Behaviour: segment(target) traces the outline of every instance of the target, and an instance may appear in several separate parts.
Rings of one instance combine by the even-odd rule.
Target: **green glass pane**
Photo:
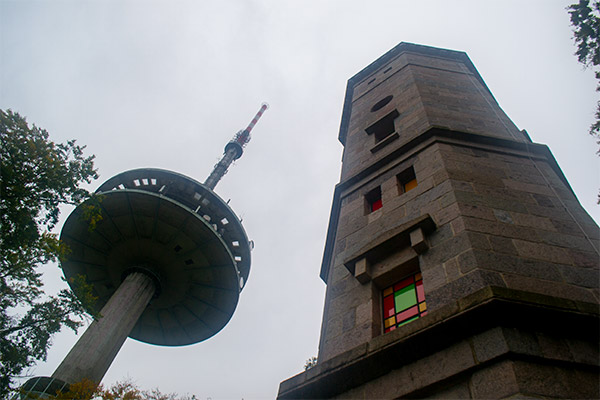
[[[414,283],[394,293],[395,298],[395,302],[396,312],[399,312],[413,306],[417,303],[416,292]]]
[[[414,317],[404,321],[396,326],[398,326],[398,327],[413,321],[419,318],[419,316],[416,316]]]

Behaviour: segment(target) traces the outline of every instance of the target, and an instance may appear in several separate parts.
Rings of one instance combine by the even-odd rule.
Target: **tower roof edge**
[[[465,51],[452,50],[406,42],[401,42],[376,60],[361,70],[348,80],[343,109],[338,139],[345,146],[347,132],[350,116],[350,112],[354,87],[394,58],[405,52],[419,53],[419,54],[450,59],[462,62],[489,93],[493,98],[493,95],[485,83]]]

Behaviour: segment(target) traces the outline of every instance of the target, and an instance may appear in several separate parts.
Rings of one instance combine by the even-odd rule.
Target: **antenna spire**
[[[243,150],[251,138],[249,134],[268,107],[268,103],[263,103],[258,111],[246,129],[238,131],[229,143],[225,147],[223,156],[219,162],[215,166],[211,173],[203,184],[212,190],[224,175],[226,174],[229,167],[233,161],[241,157],[243,153]]]

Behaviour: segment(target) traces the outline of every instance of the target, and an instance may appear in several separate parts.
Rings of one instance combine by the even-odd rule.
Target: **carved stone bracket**
[[[425,237],[436,229],[435,223],[429,214],[425,214],[384,233],[370,241],[369,243],[348,258],[344,263],[346,267],[356,278],[360,282],[364,284],[370,281],[372,277],[370,266],[374,259],[380,257],[391,249],[400,249],[410,247],[419,255],[425,252],[429,247]]]

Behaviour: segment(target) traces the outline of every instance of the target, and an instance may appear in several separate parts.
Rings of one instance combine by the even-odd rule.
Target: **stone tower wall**
[[[506,287],[589,302],[598,302],[598,227],[579,204],[546,147],[532,143],[505,115],[483,83],[462,59],[446,59],[407,52],[384,64],[354,87],[348,129],[345,144],[339,200],[340,208],[331,263],[319,356],[323,361],[381,335],[380,290],[411,272],[421,270],[429,311],[438,308],[486,286]],[[428,215],[436,226],[425,240],[430,249],[419,256],[409,243],[400,244],[401,238],[390,248],[365,257],[371,279],[361,283],[348,267],[348,261],[369,250],[381,236]],[[367,128],[394,110],[399,110],[394,122],[396,137],[380,148],[374,137],[366,132]],[[402,194],[397,177],[408,168],[413,168],[418,184],[414,190]],[[365,196],[376,187],[381,187],[383,208],[373,212],[366,211]],[[373,105],[390,94],[394,97],[379,110],[371,111]]]
[[[547,146],[534,143],[507,118],[464,53],[402,43],[349,80],[340,133],[344,149],[341,182],[336,186],[321,273],[327,287],[317,367],[280,384],[280,398],[368,398],[427,397],[480,398],[520,396],[598,397],[599,238],[598,226],[581,207]],[[383,290],[408,277],[421,276],[427,311],[421,317],[384,334]]]
[[[347,131],[344,137],[344,150],[342,172],[342,182],[414,139],[432,127],[443,127],[450,130],[471,132],[523,142],[527,140],[498,105],[492,95],[473,69],[466,56],[462,57],[463,53],[450,52],[451,59],[440,58],[446,53],[428,56],[407,51],[379,67],[377,71],[367,76],[353,87],[348,89],[351,96],[351,109]],[[364,130],[393,110],[397,110],[399,115],[394,122],[398,138],[381,149],[377,149],[373,135],[366,135]],[[392,100],[379,110],[371,111],[373,106],[388,95],[393,95]]]

